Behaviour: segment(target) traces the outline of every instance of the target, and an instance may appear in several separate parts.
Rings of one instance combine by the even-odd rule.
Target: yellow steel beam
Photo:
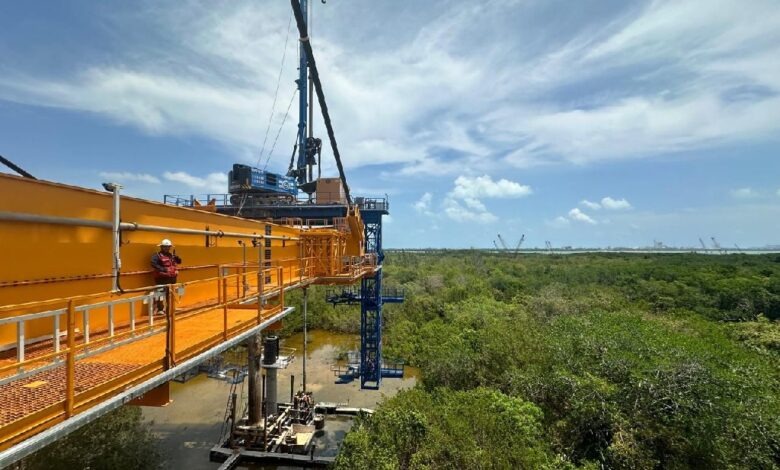
[[[285,290],[313,284],[348,284],[378,270],[375,259],[364,256],[362,223],[358,210],[350,210],[346,219],[331,227],[308,227],[298,220],[291,220],[289,225],[279,225],[126,197],[120,199],[120,217],[123,228],[119,253],[123,267],[117,278],[123,291],[112,291],[114,236],[110,228],[114,210],[111,194],[75,187],[0,174],[0,245],[4,262],[0,266],[0,451],[59,423],[75,417],[131,387],[159,376],[178,362],[189,360],[283,314]],[[154,282],[149,264],[161,238],[171,238],[184,262],[177,284],[166,286],[166,318],[154,319]],[[65,316],[65,332],[53,327]],[[67,335],[64,348],[60,343],[61,334]],[[245,241],[262,240],[252,247]]]

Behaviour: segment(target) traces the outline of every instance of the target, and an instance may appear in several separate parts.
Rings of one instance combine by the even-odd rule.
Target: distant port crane
[[[525,239],[525,234],[522,234],[522,235],[515,249],[515,251],[519,251],[519,250]]]
[[[500,243],[504,250],[509,250],[509,248],[505,241],[501,235],[502,234],[497,234],[498,239]]]
[[[714,236],[711,237],[711,238],[714,249],[724,254],[726,253],[726,250],[721,247],[721,246]]]

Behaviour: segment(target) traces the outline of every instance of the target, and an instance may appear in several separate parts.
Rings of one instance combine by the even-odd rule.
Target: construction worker
[[[176,255],[175,251],[172,252],[173,246],[172,242],[168,239],[163,239],[159,245],[160,250],[154,254],[151,260],[151,265],[154,270],[155,284],[160,285],[176,283],[178,271],[178,265],[182,263],[182,259]],[[156,308],[157,314],[164,314],[164,304],[161,299],[156,302]]]

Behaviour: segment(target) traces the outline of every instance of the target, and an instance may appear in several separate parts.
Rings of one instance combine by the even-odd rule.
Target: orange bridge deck
[[[0,451],[103,404],[102,412],[130,401],[208,358],[266,328],[272,327],[294,309],[284,306],[284,291],[306,286],[322,280],[298,276],[285,276],[281,267],[258,271],[248,271],[221,277],[124,293],[106,301],[95,295],[39,302],[37,308],[28,304],[16,307],[32,313],[3,318],[0,322],[17,322],[17,330],[24,332],[24,323],[35,321],[50,321],[65,327],[64,334],[29,344],[21,337],[20,347],[0,352]],[[202,288],[206,284],[217,288],[216,297],[188,305],[183,303],[188,289]],[[327,281],[353,282],[376,269],[371,266]],[[154,304],[163,297],[167,299],[164,315],[155,315]],[[248,282],[253,278],[259,282],[261,295],[259,303],[257,284]],[[0,307],[0,312],[13,310],[16,306]],[[0,466],[6,463],[0,453]]]

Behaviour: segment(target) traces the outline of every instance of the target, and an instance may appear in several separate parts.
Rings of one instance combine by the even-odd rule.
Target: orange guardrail
[[[84,408],[114,376],[100,380],[101,372],[79,373],[84,368],[124,369],[133,365],[121,381],[108,389],[114,390],[135,383],[148,375],[151,369],[165,370],[174,364],[263,321],[284,308],[284,290],[312,281],[301,275],[300,268],[289,265],[264,268],[240,265],[219,266],[218,277],[135,290],[121,294],[93,294],[0,307],[0,325],[15,324],[18,332],[16,346],[0,354],[0,449],[6,448],[20,437],[50,421],[65,419]],[[55,333],[49,338],[35,338],[33,342],[24,336],[25,325],[33,321],[50,321]],[[156,337],[165,337],[159,346],[129,360],[122,350],[137,349],[137,345]],[[31,400],[39,405],[34,410],[17,399],[26,392],[48,395],[48,399]],[[156,316],[156,302],[162,302],[164,315]],[[61,382],[58,386],[50,386],[54,376]],[[45,408],[49,412],[39,415]]]

